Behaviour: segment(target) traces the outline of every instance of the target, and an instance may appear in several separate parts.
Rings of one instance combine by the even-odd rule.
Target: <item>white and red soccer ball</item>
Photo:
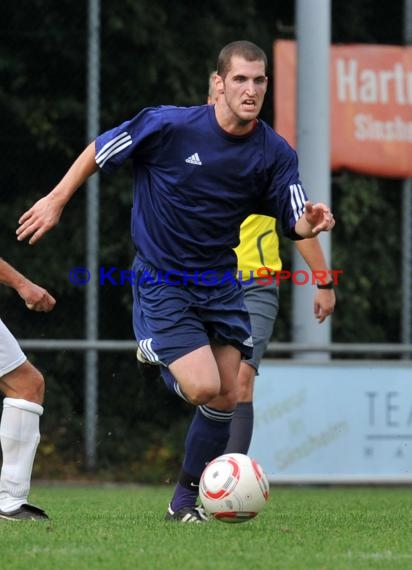
[[[201,475],[199,486],[199,497],[203,507],[207,513],[222,522],[235,523],[244,522],[254,518],[262,510],[269,498],[269,484],[267,476],[259,464],[253,459],[246,455],[238,453],[229,453],[218,457],[208,464]]]

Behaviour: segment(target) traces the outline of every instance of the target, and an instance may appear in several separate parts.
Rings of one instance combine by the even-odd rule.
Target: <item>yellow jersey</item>
[[[253,214],[245,219],[240,228],[240,243],[234,250],[238,259],[238,271],[242,271],[240,279],[244,281],[248,280],[251,276],[260,277],[254,272],[261,267],[270,267],[273,273],[282,269],[282,263],[279,254],[279,242],[276,230],[276,219],[263,215],[257,215]]]

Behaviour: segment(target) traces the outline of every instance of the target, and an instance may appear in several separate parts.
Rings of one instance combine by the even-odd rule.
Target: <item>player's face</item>
[[[230,69],[225,78],[221,80],[220,88],[224,91],[223,96],[227,106],[231,113],[241,122],[247,123],[254,120],[260,112],[263,103],[267,88],[267,78],[265,74],[265,66],[263,61],[248,61],[238,56],[234,56],[231,60],[231,64]]]

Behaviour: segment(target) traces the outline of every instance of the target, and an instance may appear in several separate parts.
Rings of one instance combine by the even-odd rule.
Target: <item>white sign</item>
[[[263,466],[272,482],[311,482],[402,481],[412,482],[412,364],[398,361],[366,362],[331,361],[319,364],[289,361],[264,360],[260,368],[260,373],[255,382],[255,416],[254,433],[249,454]]]

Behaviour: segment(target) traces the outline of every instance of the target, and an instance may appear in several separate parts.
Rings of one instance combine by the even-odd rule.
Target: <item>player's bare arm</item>
[[[307,238],[312,238],[319,234],[322,231],[329,231],[334,227],[335,223],[334,217],[329,207],[322,203],[313,204],[310,202],[305,202],[305,212],[297,222],[295,228],[296,233],[302,237]]]
[[[72,196],[98,168],[95,159],[95,145],[94,142],[88,145],[75,161],[65,175],[53,190],[47,195],[39,200],[19,218],[20,225],[16,231],[17,238],[20,242],[30,237],[29,244],[33,245],[46,233],[58,224],[64,208]]]
[[[54,308],[56,301],[53,296],[49,294],[47,290],[31,281],[19,272],[3,259],[0,258],[0,283],[1,283],[14,289],[24,301],[27,307],[31,310],[49,312]]]
[[[332,280],[332,276],[328,273],[329,268],[323,253],[319,239],[315,237],[316,238],[300,240],[295,242],[296,247],[299,252],[312,272],[319,272],[320,275],[325,275],[325,282],[318,282],[322,285]],[[324,322],[327,317],[333,313],[336,302],[336,297],[334,289],[316,289],[314,300],[314,315],[320,324]]]
[[[56,301],[54,297],[44,288],[26,279],[25,283],[18,289],[16,289],[21,298],[25,301],[27,308],[39,312],[49,312],[54,308]]]

